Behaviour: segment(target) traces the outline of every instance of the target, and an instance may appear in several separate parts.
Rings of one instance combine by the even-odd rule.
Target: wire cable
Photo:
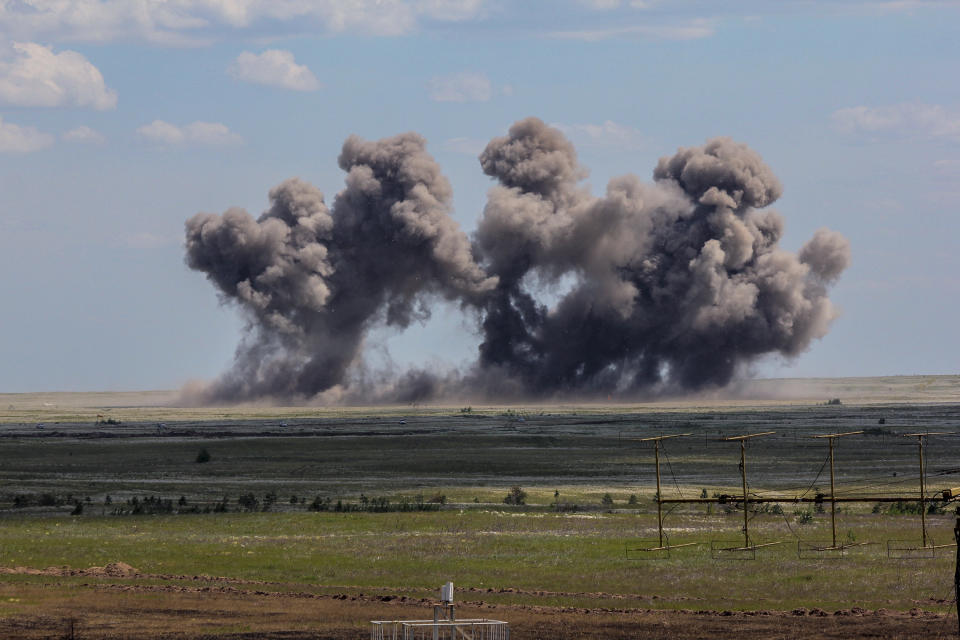
[[[683,499],[683,494],[673,470],[670,462],[669,457],[666,452],[665,446],[662,451],[672,478],[679,495]]]

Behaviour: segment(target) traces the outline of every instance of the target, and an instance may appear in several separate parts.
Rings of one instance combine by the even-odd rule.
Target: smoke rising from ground
[[[351,136],[344,144],[338,163],[347,174],[345,187],[327,208],[321,191],[298,179],[287,180],[270,191],[271,207],[257,219],[241,209],[195,216],[186,222],[187,265],[206,274],[224,300],[239,305],[249,324],[232,368],[202,391],[200,400],[373,401],[446,398],[632,396],[665,390],[679,391],[724,386],[762,354],[798,355],[825,333],[837,313],[826,292],[850,261],[849,245],[842,235],[822,228],[796,255],[778,248],[784,222],[777,212],[763,209],[780,197],[782,185],[756,152],[724,137],[659,160],[650,184],[631,174],[610,180],[605,195],[595,198],[578,183],[586,175],[569,140],[534,117],[515,123],[506,136],[493,139],[480,156],[481,169],[495,180],[472,242],[451,217],[451,188],[419,135],[409,133],[373,142]],[[477,361],[464,371],[376,373],[365,370],[362,357],[364,336],[377,325],[404,327],[427,318],[437,299],[455,301],[477,320],[481,337]],[[544,287],[571,285],[552,308],[540,301]]]

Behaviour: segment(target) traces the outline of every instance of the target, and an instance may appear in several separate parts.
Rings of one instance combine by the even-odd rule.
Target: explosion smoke
[[[500,182],[491,191],[472,244],[450,216],[451,188],[418,135],[409,133],[371,143],[352,136],[344,144],[338,165],[347,172],[346,185],[328,210],[318,189],[295,178],[270,191],[271,207],[256,220],[243,210],[193,216],[186,224],[187,265],[207,274],[224,299],[240,304],[250,322],[233,367],[205,391],[209,400],[272,398],[308,400],[332,388],[372,393],[357,377],[364,335],[381,322],[401,328],[430,316],[430,303],[439,296],[478,312],[483,336],[478,360],[466,374],[444,378],[418,371],[405,372],[386,385],[395,399],[447,394],[479,396],[508,392],[526,396],[630,394],[665,387],[692,389],[725,385],[746,365],[767,352],[793,357],[826,332],[836,313],[825,292],[849,262],[849,245],[840,234],[821,228],[796,256],[777,247],[784,226],[780,215],[764,208],[780,197],[781,185],[756,152],[723,137],[660,160],[651,185],[630,174],[611,180],[603,197],[595,198],[577,184],[586,173],[577,162],[575,150],[562,133],[531,117],[512,126],[507,136],[492,140],[479,158],[483,171]],[[542,286],[573,281],[573,286],[552,309],[537,300]]]

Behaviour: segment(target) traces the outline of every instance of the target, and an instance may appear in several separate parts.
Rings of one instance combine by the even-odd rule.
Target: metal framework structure
[[[454,621],[415,620],[401,621],[371,621],[371,640],[510,640],[509,624],[503,621],[484,619],[462,619]]]
[[[433,620],[389,620],[371,621],[371,640],[509,640],[510,636],[509,624],[503,621],[488,619],[457,619],[453,602],[453,582],[448,582],[441,589],[441,602],[433,605]]]
[[[751,541],[749,530],[749,504],[776,503],[810,503],[821,504],[829,500],[831,507],[831,541],[829,545],[814,545],[798,542],[798,555],[803,556],[804,552],[842,552],[847,548],[870,543],[848,543],[838,544],[836,530],[836,507],[838,503],[876,503],[919,502],[921,521],[921,546],[917,547],[903,541],[887,541],[888,556],[910,558],[932,557],[937,549],[956,546],[956,542],[939,545],[932,544],[927,533],[926,514],[927,495],[924,456],[924,439],[929,436],[952,435],[944,432],[905,433],[903,437],[916,437],[918,441],[920,472],[919,496],[840,497],[836,496],[834,444],[837,438],[860,434],[864,431],[814,435],[815,439],[826,439],[829,444],[830,488],[829,497],[819,493],[814,497],[799,496],[787,497],[751,497],[748,492],[746,464],[746,444],[748,440],[777,433],[770,431],[722,438],[725,442],[739,442],[742,495],[722,495],[711,498],[664,498],[661,493],[660,448],[662,440],[693,435],[689,433],[634,439],[638,442],[654,442],[657,491],[656,495],[659,541],[658,546],[643,546],[627,549],[628,558],[631,551],[646,552],[657,552],[701,544],[696,542],[677,545],[664,544],[663,504],[727,504],[742,505],[744,514],[742,546],[731,546],[718,541],[711,541],[711,555],[721,557],[724,552],[738,552],[755,556],[756,549],[783,543],[778,541],[759,544]],[[960,488],[942,490],[942,501],[960,499]]]

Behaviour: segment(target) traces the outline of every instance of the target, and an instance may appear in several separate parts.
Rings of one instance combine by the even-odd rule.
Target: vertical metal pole
[[[655,439],[655,451],[656,471],[657,493],[658,522],[659,542],[659,546],[664,547],[663,538],[662,509],[661,479],[660,474],[659,449],[660,441]]]
[[[954,531],[955,540],[957,544],[957,550],[954,582],[955,590],[955,595],[957,603],[958,623],[958,631],[960,631],[960,515],[958,513]]]
[[[922,546],[926,549],[927,541],[925,519],[925,513],[926,509],[925,504],[925,472],[923,454],[923,436],[918,436],[919,450],[920,474],[920,504],[922,531]]]
[[[749,547],[748,520],[747,485],[746,479],[745,458],[745,440],[741,440],[741,461],[740,465],[742,474],[743,500],[744,518],[744,525],[745,547]]]
[[[836,514],[835,488],[834,473],[834,438],[830,437],[829,439],[830,476],[831,486],[831,515],[832,537],[832,546],[837,547],[836,528],[836,522],[835,518]]]

